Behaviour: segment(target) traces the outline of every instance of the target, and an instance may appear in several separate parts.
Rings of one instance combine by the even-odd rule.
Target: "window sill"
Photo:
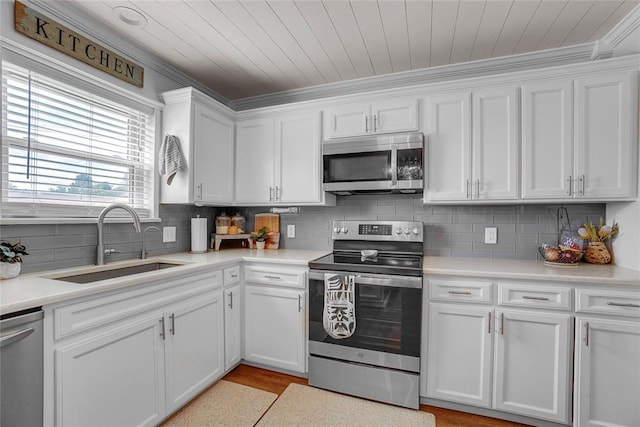
[[[98,219],[96,218],[48,218],[22,217],[14,217],[10,218],[0,218],[0,225],[18,225],[41,224],[96,224]],[[106,223],[131,223],[132,221],[130,217],[113,217],[104,219]],[[163,220],[160,218],[141,218],[141,223],[158,223]]]

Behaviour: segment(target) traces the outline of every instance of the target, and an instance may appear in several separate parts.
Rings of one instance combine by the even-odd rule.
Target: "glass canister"
[[[231,217],[227,216],[225,212],[223,212],[218,216],[217,215],[215,225],[216,233],[217,234],[225,234],[225,235],[229,233],[229,228],[231,221]]]
[[[232,217],[231,218],[231,223],[229,230],[229,234],[244,234],[245,232],[245,224],[246,222],[244,217],[238,212],[236,212],[236,214]]]

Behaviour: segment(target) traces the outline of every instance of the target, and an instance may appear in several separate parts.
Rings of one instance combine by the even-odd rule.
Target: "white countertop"
[[[147,262],[164,261],[186,263],[181,266],[86,284],[79,284],[56,280],[52,278],[81,272],[86,273],[138,264],[140,260],[132,260],[110,263],[104,266],[86,266],[61,270],[24,274],[12,279],[0,281],[0,314],[4,314],[113,290],[137,285],[160,278],[176,277],[218,266],[222,267],[243,261],[306,266],[309,261],[325,255],[329,251],[321,251],[284,249],[276,250],[230,249],[202,254],[179,253],[147,258]]]
[[[432,257],[424,257],[423,270],[425,274],[434,274],[464,276],[510,279],[542,280],[564,282],[640,286],[640,271],[609,265],[599,265],[580,263],[576,266],[548,266],[543,261],[502,259],[466,258]]]
[[[51,279],[53,277],[72,274],[78,272],[90,272],[119,267],[125,267],[137,264],[141,260],[133,260],[111,263],[104,266],[90,266],[20,275],[18,278],[0,281],[0,314],[8,313],[136,285],[159,278],[176,277],[218,266],[222,267],[243,261],[306,266],[309,261],[325,255],[328,251],[285,249],[260,251],[253,249],[228,249],[204,254],[179,253],[150,258],[146,261],[164,261],[186,263],[182,266],[96,282],[89,284],[78,284]],[[547,266],[541,261],[435,257],[425,257],[423,269],[425,274],[432,274],[509,279],[542,280],[566,282],[640,286],[640,271],[609,265],[594,265],[582,263],[575,267],[561,267]]]

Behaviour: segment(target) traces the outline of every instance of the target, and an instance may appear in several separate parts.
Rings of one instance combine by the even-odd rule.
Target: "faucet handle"
[[[117,249],[110,248],[109,249],[105,249],[104,252],[105,255],[110,255],[116,253],[120,253],[122,252],[115,250]]]

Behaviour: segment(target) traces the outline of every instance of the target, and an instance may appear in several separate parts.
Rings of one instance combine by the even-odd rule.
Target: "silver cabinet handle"
[[[491,334],[491,324],[492,316],[492,312],[489,312],[488,315],[488,334]]]
[[[472,292],[468,291],[448,291],[449,294],[454,295],[464,295],[468,296],[472,295]]]
[[[608,302],[607,303],[608,306],[627,307],[636,308],[640,308],[640,304],[626,303],[621,303],[611,302],[612,301]]]
[[[266,275],[263,276],[267,279],[276,280],[282,280],[280,276]]]
[[[159,321],[161,325],[160,333],[160,337],[164,340],[165,340],[165,324],[164,317],[162,317]]]
[[[467,178],[466,183],[466,198],[469,199],[471,197],[470,192],[470,182]]]
[[[501,313],[500,316],[500,335],[504,335],[504,313]]]
[[[229,306],[229,308],[233,309],[233,292],[230,292],[229,295],[230,302],[228,306]]]
[[[378,122],[377,115],[373,115],[373,131],[376,132],[377,132],[377,124]]]
[[[477,182],[476,193],[476,198],[479,198],[480,190],[480,181],[479,179],[475,182]]]
[[[175,335],[175,313],[173,313],[170,315],[171,323],[170,331],[172,335]]]
[[[279,186],[276,186],[275,189],[275,201],[280,201],[281,199],[281,198],[280,194],[281,190]]]
[[[579,195],[584,196],[585,194],[585,184],[586,178],[584,174],[579,178],[580,185],[581,184],[579,192]]]
[[[526,295],[521,298],[527,300],[545,301],[550,301],[550,299],[546,297],[528,296],[527,297]]]
[[[573,188],[573,180],[572,176],[569,176],[566,180],[568,183],[569,184],[568,189],[566,193],[568,195],[572,195]]]
[[[588,347],[589,347],[589,332],[590,334],[589,326],[589,322],[584,322],[585,332],[585,334],[583,340],[585,342],[585,346]]]
[[[274,188],[270,186],[269,189],[269,201],[273,201]]]
[[[34,332],[34,328],[27,328],[22,330],[11,333],[6,334],[0,337],[0,348],[11,345],[12,344],[25,338],[30,335]]]
[[[299,293],[298,296],[298,312],[301,312],[302,310],[301,301],[302,297]]]
[[[230,274],[230,277],[233,278],[238,278],[238,274]]]
[[[203,185],[202,183],[198,183],[197,185],[198,193],[198,197],[197,195],[198,200],[201,200],[202,198],[203,189]]]
[[[365,133],[368,133],[369,131],[369,119],[368,115],[365,115]]]

